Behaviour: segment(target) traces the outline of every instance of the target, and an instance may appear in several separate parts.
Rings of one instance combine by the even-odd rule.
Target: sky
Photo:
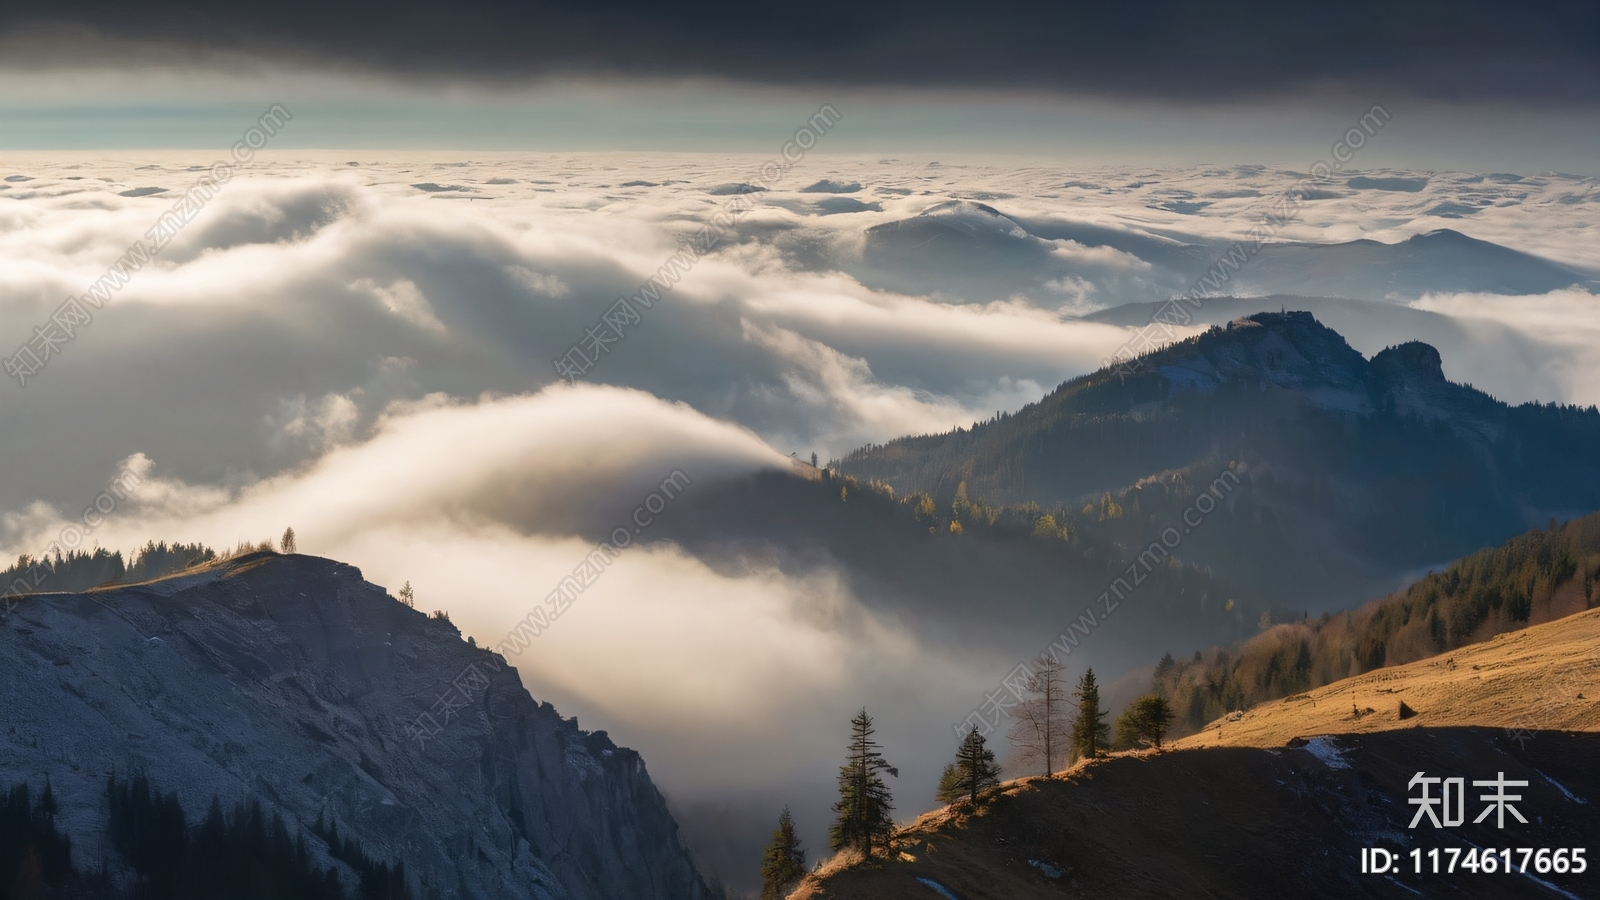
[[[301,551],[342,559],[393,590],[405,582],[481,642],[495,643],[593,547],[582,535],[611,527],[675,470],[702,484],[910,434],[941,431],[1020,407],[1127,346],[1132,329],[1094,315],[1179,294],[1196,284],[1188,261],[1219,257],[1346,140],[1360,143],[1272,239],[1312,248],[1305,268],[1264,258],[1230,284],[1234,293],[1334,295],[1316,313],[1366,355],[1411,338],[1439,346],[1446,374],[1510,401],[1600,402],[1600,57],[1600,9],[1577,3],[1344,4],[1335,13],[1280,4],[746,5],[233,3],[13,2],[0,14],[0,353],[11,355],[153,232],[162,244],[26,384],[0,383],[0,554],[40,553],[121,470],[137,473],[138,489],[85,542],[127,551],[153,537],[230,547],[296,529]],[[902,813],[928,807],[950,729],[1018,661],[924,641],[915,627],[880,615],[824,562],[796,575],[759,560],[732,570],[643,539],[517,664],[534,696],[638,749],[695,834],[759,833],[786,802],[816,844],[844,721],[866,702],[905,776]],[[720,241],[571,384],[554,365],[721,213]],[[1395,280],[1343,261],[1353,240],[1402,255],[1441,233]],[[835,119],[800,153],[784,152],[823,108]],[[232,150],[275,108],[257,151]],[[1351,134],[1378,107],[1382,126]],[[1462,265],[1493,251],[1499,268]]]
[[[1187,4],[1010,3],[997,6],[821,3],[770,11],[729,4],[503,3],[477,2],[387,7],[361,3],[12,3],[0,18],[0,149],[224,147],[267,106],[281,103],[298,117],[279,147],[558,151],[605,150],[762,152],[782,142],[793,121],[826,102],[844,110],[850,122],[820,153],[998,153],[1054,161],[1305,164],[1324,155],[1347,120],[1380,103],[1407,125],[1370,154],[1369,166],[1596,175],[1600,130],[1600,13],[1581,3],[1345,4],[1335,14],[1256,0],[1195,8]]]
[[[1017,157],[1021,161],[1187,165],[1207,163],[1309,164],[1326,156],[1349,122],[1379,104],[1404,123],[1366,159],[1367,165],[1438,170],[1600,173],[1600,115],[1497,99],[1461,105],[1374,89],[1357,96],[1265,97],[1236,100],[1065,96],[1035,90],[868,88],[833,85],[774,86],[701,79],[638,82],[607,79],[543,81],[517,86],[396,82],[367,74],[189,69],[18,70],[0,65],[0,150],[225,148],[269,106],[282,104],[297,121],[275,146],[286,149],[354,148],[391,150],[761,152],[779,147],[797,123],[825,102],[840,110],[847,122],[818,153],[952,153]]]
[[[1331,15],[1324,8],[1254,0],[1233,0],[1204,7],[1168,0],[1123,4],[1029,0],[980,7],[957,3],[849,3],[837,0],[785,7],[756,7],[719,0],[680,3],[470,0],[458,3],[282,2],[251,0],[223,5],[181,0],[123,4],[99,0],[18,0],[0,16],[15,55],[38,67],[88,57],[178,65],[250,59],[279,61],[298,68],[323,64],[408,78],[427,77],[497,83],[538,76],[607,74],[630,78],[717,77],[758,84],[860,84],[946,88],[977,86],[1179,99],[1242,98],[1330,85],[1352,88],[1382,86],[1453,101],[1489,99],[1593,102],[1600,79],[1592,64],[1600,51],[1599,14],[1589,5],[1560,0],[1387,3],[1357,0]]]

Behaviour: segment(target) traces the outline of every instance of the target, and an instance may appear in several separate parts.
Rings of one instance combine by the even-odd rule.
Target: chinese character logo
[[[1521,794],[1506,794],[1505,787],[1526,787],[1530,783],[1526,781],[1508,781],[1503,772],[1499,772],[1496,781],[1473,780],[1474,787],[1491,787],[1496,789],[1496,793],[1480,795],[1480,800],[1491,804],[1474,820],[1474,824],[1481,823],[1491,812],[1495,812],[1497,817],[1497,829],[1504,828],[1505,813],[1509,810],[1519,823],[1527,824],[1527,821],[1510,802],[1522,800]]]
[[[1432,777],[1418,771],[1408,783],[1408,791],[1417,794],[1408,798],[1408,804],[1418,808],[1408,827],[1415,829],[1425,816],[1434,828],[1461,826],[1465,820],[1465,779],[1461,777]],[[1507,811],[1520,823],[1527,824],[1527,820],[1512,803],[1523,799],[1521,794],[1506,793],[1507,787],[1527,787],[1530,782],[1523,780],[1508,780],[1502,771],[1495,780],[1473,780],[1473,787],[1493,788],[1494,792],[1480,795],[1480,801],[1488,804],[1472,823],[1480,824],[1493,813],[1496,817],[1496,828],[1503,828]],[[1435,797],[1433,788],[1440,785],[1440,793]]]

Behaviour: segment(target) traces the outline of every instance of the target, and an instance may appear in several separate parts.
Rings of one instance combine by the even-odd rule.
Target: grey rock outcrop
[[[464,642],[454,626],[403,606],[347,565],[314,557],[254,554],[146,585],[23,598],[0,626],[0,691],[7,709],[0,744],[0,783],[51,781],[62,810],[56,819],[75,840],[80,868],[114,856],[104,845],[107,775],[147,774],[159,789],[177,792],[192,821],[216,795],[226,805],[254,796],[292,822],[307,826],[321,815],[379,860],[403,861],[419,897],[590,900],[617,898],[702,898],[709,895],[640,756],[534,700],[502,657]]]

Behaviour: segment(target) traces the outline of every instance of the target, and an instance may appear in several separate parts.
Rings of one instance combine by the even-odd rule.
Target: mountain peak
[[[1373,370],[1387,382],[1398,384],[1440,384],[1446,381],[1442,368],[1441,354],[1431,345],[1418,341],[1409,341],[1396,346],[1387,348],[1373,357],[1371,363]]]
[[[908,438],[851,453],[838,464],[842,474],[889,483],[899,495],[926,491],[938,506],[952,503],[958,486],[990,503],[1032,504],[1087,534],[1099,528],[1137,542],[1175,518],[1194,493],[1227,468],[1253,487],[1226,500],[1239,511],[1240,532],[1213,529],[1185,544],[1185,559],[1203,559],[1245,599],[1311,598],[1382,589],[1399,573],[1500,540],[1547,516],[1600,506],[1600,472],[1590,451],[1600,437],[1600,415],[1571,407],[1509,406],[1469,386],[1446,380],[1438,350],[1419,342],[1402,343],[1368,359],[1306,311],[1257,312],[1143,355],[1126,373],[1105,369],[1066,382],[1037,403],[954,432]]]
[[[1483,247],[1493,247],[1498,250],[1508,249],[1470,236],[1454,229],[1442,228],[1413,235],[1400,243],[1415,245],[1457,246],[1470,248]]]
[[[1009,223],[1010,219],[993,207],[980,202],[962,199],[954,199],[941,202],[929,207],[918,214],[925,217],[957,215],[970,215],[1006,219]]]
[[[1466,435],[1492,436],[1497,427],[1483,417],[1497,418],[1498,402],[1469,387],[1449,382],[1443,374],[1441,353],[1429,344],[1414,340],[1384,350],[1368,360],[1348,344],[1339,333],[1317,321],[1309,311],[1260,312],[1234,320],[1192,339],[1146,354],[1145,361],[1165,383],[1168,400],[1191,388],[1207,393],[1227,383],[1277,388],[1300,395],[1312,405],[1335,411],[1365,415],[1385,406],[1426,419],[1453,419]]]
[[[1225,383],[1257,384],[1302,392],[1317,405],[1353,411],[1370,410],[1367,361],[1338,334],[1305,311],[1258,312],[1231,322],[1224,328],[1214,328],[1195,339],[1155,352],[1147,357],[1169,384],[1169,397],[1191,387],[1207,393]]]

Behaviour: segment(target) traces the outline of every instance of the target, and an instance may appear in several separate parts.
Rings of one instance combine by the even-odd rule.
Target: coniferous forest
[[[0,807],[0,900],[411,900],[402,862],[392,865],[370,858],[355,840],[340,837],[336,826],[320,821],[305,830],[265,811],[256,797],[227,809],[214,797],[205,815],[192,823],[175,793],[162,793],[143,775],[124,780],[109,778],[106,794],[108,824],[105,844],[115,855],[87,872],[73,856],[73,842],[55,824],[56,803],[48,781],[36,799],[26,783],[11,788]],[[333,859],[345,864],[351,870],[342,881]]]
[[[1600,517],[1600,512],[1518,536],[1500,546],[1478,551],[1393,593],[1352,611],[1272,625],[1239,646],[1199,652],[1187,660],[1164,657],[1155,670],[1156,689],[1172,706],[1177,734],[1193,733],[1224,713],[1287,696],[1385,666],[1409,663],[1504,633],[1600,605]]]
[[[130,584],[159,578],[217,558],[216,552],[200,543],[188,544],[150,541],[125,561],[122,552],[96,548],[92,550],[71,550],[64,554],[20,557],[12,566],[0,571],[0,590],[13,594],[44,592],[75,592],[110,584]]]

